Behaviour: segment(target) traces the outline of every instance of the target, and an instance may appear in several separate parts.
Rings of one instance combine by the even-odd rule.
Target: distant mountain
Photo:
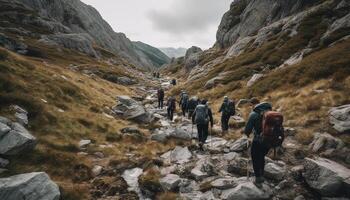
[[[176,48],[169,47],[165,48],[159,48],[162,52],[166,54],[168,57],[173,58],[173,57],[176,58],[185,56],[187,49],[185,48]]]
[[[146,59],[142,62],[151,62],[148,64],[156,67],[160,67],[165,64],[167,64],[170,62],[170,58],[160,50],[154,47],[144,43],[138,41],[136,42],[132,42],[134,46],[134,48],[141,59],[143,58]]]

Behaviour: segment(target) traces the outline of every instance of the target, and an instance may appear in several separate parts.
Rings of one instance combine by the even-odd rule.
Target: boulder
[[[222,138],[216,137],[212,137],[207,140],[205,145],[203,146],[211,152],[216,153],[224,152],[222,151],[224,150],[226,143],[227,145],[227,140],[226,140]]]
[[[200,181],[204,179],[205,178],[215,175],[214,169],[214,165],[213,164],[209,159],[209,157],[204,157],[197,161],[195,167],[191,170],[191,174],[194,178],[195,180]]]
[[[22,174],[0,179],[0,199],[7,200],[17,200],[21,199],[32,200],[60,200],[60,194],[59,187],[53,182],[52,182],[47,174],[43,172],[33,172],[35,173]]]
[[[209,184],[214,188],[216,188],[222,190],[233,188],[237,186],[237,178],[233,177],[222,177],[224,178],[220,178],[216,179]]]
[[[136,84],[136,81],[128,77],[122,76],[124,77],[119,77],[117,78],[117,82],[122,85],[132,85]]]
[[[101,174],[103,167],[98,165],[97,165],[93,167],[92,171],[92,175],[95,177],[99,176]]]
[[[174,174],[169,174],[159,180],[160,183],[165,191],[175,191],[177,187],[178,187],[181,180],[181,179],[178,175]]]
[[[135,122],[144,123],[150,123],[153,119],[152,115],[148,112],[146,110],[143,105],[139,102],[135,101],[135,100],[128,96],[118,96],[117,98],[120,104],[117,105],[112,108],[115,113],[119,112],[120,113],[121,113],[124,118],[135,121]]]
[[[8,125],[1,122],[0,123],[0,138],[2,138],[2,136],[6,135],[11,129]]]
[[[231,118],[232,120],[229,125],[230,125],[230,127],[236,128],[240,128],[244,127],[246,123],[244,119],[240,116],[234,115],[236,116],[232,116]]]
[[[327,133],[316,133],[315,132],[313,141],[309,146],[309,147],[314,153],[331,149],[339,149],[343,147],[344,146],[344,142],[340,139],[336,138],[331,135]]]
[[[11,131],[10,131],[5,135],[4,135],[0,141],[0,154],[5,155],[16,155],[20,153],[32,150],[35,147],[36,143],[36,138],[27,131],[21,124],[17,123],[12,123]]]
[[[242,152],[248,149],[248,138],[246,137],[242,137],[237,140],[232,142],[227,143],[226,147],[230,148],[230,151],[237,152]]]
[[[314,159],[308,158],[305,159],[303,176],[309,186],[318,192],[323,196],[332,197],[336,197],[343,194],[343,195],[350,190],[350,170],[344,166],[328,159],[318,157],[318,158]]]
[[[221,195],[221,199],[228,200],[237,200],[235,199],[244,200],[257,200],[270,199],[272,195],[272,191],[269,187],[268,185],[264,184],[259,188],[252,182],[248,180],[245,180],[248,178],[244,177],[243,177],[238,179],[238,182],[236,187],[232,189],[224,190]]]
[[[256,38],[257,37],[252,37],[248,36],[239,40],[231,46],[227,53],[226,58],[228,58],[235,57],[239,55],[243,52],[245,48],[250,42]]]
[[[192,153],[187,149],[189,148],[185,147],[176,146],[174,150],[168,152],[161,155],[161,158],[167,163],[172,163],[183,164],[189,161],[192,156]]]
[[[229,173],[236,174],[243,176],[247,174],[247,170],[248,160],[247,158],[240,157],[236,157],[235,159],[230,161],[228,165],[227,170]]]
[[[278,163],[278,164],[271,162],[272,163],[267,163],[265,166],[265,174],[266,178],[272,179],[275,180],[280,181],[285,177],[286,173],[286,168],[285,164],[282,164]]]
[[[350,131],[350,104],[346,105],[344,105],[339,107],[331,108],[328,114],[329,114],[329,120],[335,130],[342,133],[343,132]]]
[[[189,48],[186,53],[185,58],[185,65],[186,69],[191,69],[197,65],[198,65],[201,53],[202,53],[202,49],[201,49],[198,47],[192,46],[194,47]]]
[[[23,113],[15,113],[16,121],[22,125],[24,126],[28,125],[28,118],[27,114]]]
[[[151,140],[157,141],[160,142],[165,142],[168,138],[169,135],[165,132],[160,130],[157,131],[157,132],[151,135]]]
[[[12,121],[7,118],[0,116],[0,122],[6,125],[10,126],[12,122],[10,122]]]
[[[79,143],[79,148],[84,149],[82,148],[87,148],[87,146],[91,144],[91,140],[81,140]]]
[[[256,82],[264,76],[263,74],[254,74],[250,80],[248,81],[247,86],[250,87]]]

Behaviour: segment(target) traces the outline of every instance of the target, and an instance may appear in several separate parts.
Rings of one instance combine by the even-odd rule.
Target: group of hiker
[[[252,131],[254,136],[252,142],[250,151],[251,155],[256,184],[261,184],[264,180],[264,175],[265,157],[271,148],[272,149],[281,146],[284,139],[283,118],[281,113],[272,111],[272,105],[266,102],[260,103],[258,99],[252,98],[250,102],[252,109],[245,127],[242,132],[248,139]],[[193,124],[196,125],[198,134],[198,147],[200,151],[204,151],[203,147],[208,137],[209,129],[213,127],[214,123],[212,110],[207,99],[202,99],[202,100],[195,96],[190,98],[187,92],[183,90],[180,95],[179,106],[181,108],[182,116],[191,119]],[[221,125],[222,133],[227,133],[229,129],[229,123],[230,117],[236,115],[234,101],[225,96],[218,112],[221,113]],[[176,109],[176,97],[170,96],[167,102],[167,111],[169,120],[173,121],[173,116]],[[164,90],[160,88],[158,91],[159,108],[163,108]]]

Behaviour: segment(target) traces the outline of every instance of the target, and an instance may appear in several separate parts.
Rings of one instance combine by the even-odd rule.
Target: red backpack
[[[273,111],[268,111],[264,113],[262,123],[262,136],[264,144],[265,144],[270,148],[275,148],[281,146],[285,137],[284,134],[283,120],[283,116],[281,113]]]

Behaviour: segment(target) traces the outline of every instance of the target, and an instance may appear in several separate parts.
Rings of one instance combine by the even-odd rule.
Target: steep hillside
[[[165,48],[159,48],[162,52],[166,54],[169,58],[177,58],[185,56],[185,54],[187,50],[188,49],[183,48],[179,47],[181,48],[177,48],[167,47],[169,48],[163,47]]]
[[[79,0],[63,0],[55,1],[33,0],[18,0],[15,1],[23,4],[27,7],[25,9],[32,13],[37,12],[36,20],[22,13],[16,13],[16,9],[9,10],[5,10],[2,14],[17,20],[20,23],[34,24],[39,26],[43,26],[51,31],[48,33],[41,32],[42,39],[49,43],[55,42],[68,48],[72,48],[92,55],[98,57],[98,52],[93,52],[89,50],[78,48],[72,43],[78,41],[84,41],[86,46],[90,46],[95,44],[112,52],[121,56],[138,67],[149,69],[153,67],[151,58],[144,54],[139,54],[130,40],[122,33],[116,33],[106,21],[101,16],[96,9],[83,3]],[[1,0],[3,9],[4,8],[18,5],[12,1]],[[19,16],[25,17],[25,21],[23,18],[16,18]]]
[[[185,89],[191,94],[210,99],[214,110],[218,109],[223,96],[227,95],[237,102],[241,99],[249,99],[253,97],[272,102],[275,108],[281,111],[285,114],[287,126],[301,127],[302,132],[298,137],[302,143],[309,143],[316,131],[328,131],[343,138],[349,143],[349,136],[339,134],[328,125],[328,112],[330,108],[350,103],[350,60],[349,56],[350,50],[349,2],[339,0],[317,1],[267,1],[241,0],[233,2],[230,9],[224,16],[217,34],[217,41],[213,48],[199,54],[191,68],[186,67],[187,59],[178,59],[162,71],[170,76],[177,76],[181,84],[172,90],[172,94],[178,94],[181,89]],[[240,113],[246,117],[249,107],[242,106]]]
[[[149,64],[152,65],[156,67],[160,67],[165,64],[167,64],[170,62],[170,58],[165,54],[163,52],[156,48],[146,44],[139,41],[137,42],[133,42],[133,46],[134,45],[136,50],[141,58],[148,58],[152,63]],[[146,62],[146,61],[147,60],[143,61]]]

